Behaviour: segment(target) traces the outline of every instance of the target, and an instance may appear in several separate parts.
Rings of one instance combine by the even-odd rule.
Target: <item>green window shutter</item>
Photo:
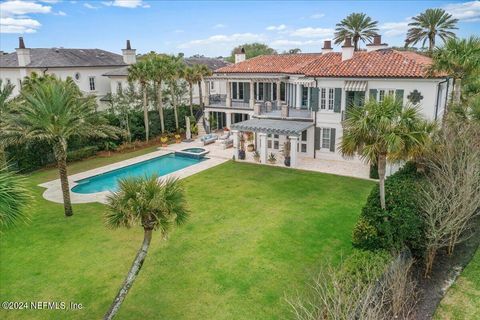
[[[403,105],[403,102],[404,90],[400,89],[396,89],[398,90],[395,90],[395,99]]]
[[[331,128],[330,131],[330,151],[333,152],[335,151],[335,140],[336,130],[335,128]]]
[[[319,150],[320,148],[320,136],[321,128],[315,127],[315,133],[314,142],[315,150]]]
[[[335,88],[334,105],[334,112],[339,113],[340,113],[341,109],[342,90],[341,88]]]
[[[372,99],[376,101],[377,99],[377,91],[379,90],[375,89],[370,89],[369,92],[369,99]]]
[[[310,106],[312,111],[318,111],[319,107],[319,88],[310,88]]]
[[[243,88],[244,92],[244,102],[249,102],[250,96],[250,84],[248,83],[243,83],[244,89]]]

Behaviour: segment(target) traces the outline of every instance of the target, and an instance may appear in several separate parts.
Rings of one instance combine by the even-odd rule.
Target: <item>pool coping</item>
[[[93,202],[106,203],[107,197],[112,192],[108,191],[86,194],[75,193],[71,191],[77,184],[76,181],[88,178],[114,170],[165,155],[173,153],[175,152],[171,150],[159,150],[147,154],[121,161],[72,175],[68,176],[70,192],[71,202],[76,204],[81,203],[91,203]],[[182,179],[189,176],[207,169],[227,161],[227,159],[212,157],[207,157],[206,160],[200,162],[160,177],[162,179],[172,177]],[[43,193],[43,197],[47,200],[57,203],[63,203],[63,196],[61,188],[60,179],[56,179],[38,185],[46,189]]]

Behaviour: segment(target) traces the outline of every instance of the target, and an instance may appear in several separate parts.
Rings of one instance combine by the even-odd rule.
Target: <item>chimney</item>
[[[126,48],[122,50],[123,59],[124,63],[128,64],[129,65],[136,63],[136,49],[132,49],[131,47],[130,40],[127,40],[126,44]]]
[[[344,61],[352,58],[354,53],[354,48],[352,44],[351,39],[350,37],[346,37],[345,40],[344,44],[342,47],[342,61]]]
[[[245,48],[244,50],[243,46],[238,53],[238,50],[235,54],[235,63],[238,63],[246,60]]]
[[[30,53],[30,49],[26,48],[24,42],[23,37],[19,37],[19,46],[16,50],[18,62],[19,67],[24,67],[30,64],[31,60]]]
[[[325,40],[324,43],[324,45],[322,49],[322,54],[324,54],[329,53],[333,51],[333,49],[331,45],[331,40]]]
[[[374,50],[384,49],[388,47],[388,44],[384,43],[382,43],[381,36],[382,35],[375,35],[373,38],[373,42],[369,44],[366,45],[367,49],[367,52],[376,51]]]

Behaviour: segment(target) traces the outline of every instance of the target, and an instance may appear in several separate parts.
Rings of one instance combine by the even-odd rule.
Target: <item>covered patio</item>
[[[261,163],[267,163],[268,155],[267,136],[272,135],[285,136],[290,142],[290,167],[296,167],[297,165],[298,142],[302,132],[315,125],[310,121],[297,121],[287,120],[265,119],[254,118],[242,122],[236,123],[231,126],[233,136],[234,158],[238,159],[241,148],[240,141],[242,132],[254,132],[256,136],[255,143],[255,148],[259,153]]]

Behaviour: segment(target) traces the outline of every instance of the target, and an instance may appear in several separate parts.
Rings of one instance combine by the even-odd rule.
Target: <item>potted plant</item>
[[[268,158],[268,162],[271,164],[275,164],[277,160],[276,155],[274,153],[270,153],[269,157]]]
[[[162,144],[162,147],[167,147],[168,145],[168,136],[165,135],[161,137],[160,140]]]
[[[260,155],[258,151],[254,151],[253,156],[253,157],[256,162],[260,162]]]
[[[239,160],[245,160],[246,155],[245,152],[245,140],[242,134],[240,137],[240,149],[238,153]]]
[[[291,147],[290,141],[288,139],[284,144],[283,154],[284,156],[284,162],[285,166],[290,167],[291,163],[290,153]]]
[[[181,135],[178,133],[176,133],[174,137],[175,137],[176,143],[180,143],[181,141]]]
[[[254,138],[254,136],[253,132],[249,132],[247,136],[247,140],[249,143],[247,146],[247,151],[249,152],[253,152],[255,150],[253,142]]]

